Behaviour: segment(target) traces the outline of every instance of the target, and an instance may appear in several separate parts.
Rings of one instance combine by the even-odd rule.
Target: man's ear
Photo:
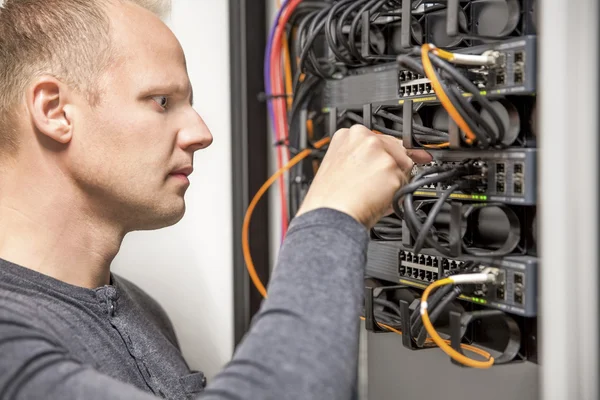
[[[38,131],[50,139],[61,144],[68,144],[72,138],[72,122],[66,111],[69,105],[69,96],[70,92],[68,86],[54,77],[45,75],[39,77],[30,85],[26,95],[27,107],[31,116],[33,124]]]

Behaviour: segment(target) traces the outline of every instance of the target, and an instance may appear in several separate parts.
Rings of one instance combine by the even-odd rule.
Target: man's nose
[[[189,121],[184,128],[180,130],[178,137],[179,144],[182,149],[193,152],[207,147],[211,145],[213,141],[213,137],[208,127],[200,116],[195,111]]]

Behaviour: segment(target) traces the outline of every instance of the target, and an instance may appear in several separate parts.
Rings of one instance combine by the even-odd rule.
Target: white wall
[[[167,22],[180,41],[186,54],[190,77],[194,87],[195,107],[211,129],[215,140],[212,146],[196,154],[195,171],[191,178],[192,184],[186,196],[187,212],[183,220],[173,227],[153,232],[136,232],[127,236],[120,252],[113,265],[113,271],[131,280],[148,292],[164,307],[172,319],[186,359],[192,368],[204,371],[210,380],[230,358],[233,350],[232,242],[230,84],[228,2],[223,0],[173,0],[173,11]]]

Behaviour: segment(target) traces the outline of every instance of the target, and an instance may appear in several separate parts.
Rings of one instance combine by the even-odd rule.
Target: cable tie
[[[289,141],[284,139],[280,140],[279,140],[273,143],[273,146],[276,147],[284,146],[285,147],[289,146]]]
[[[283,98],[284,100],[293,96],[290,94],[268,94],[264,92],[260,92],[257,96],[258,101],[263,102],[270,100]]]

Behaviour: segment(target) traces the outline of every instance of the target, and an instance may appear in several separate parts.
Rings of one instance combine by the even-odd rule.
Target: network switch
[[[510,149],[503,151],[447,151],[431,150],[434,160],[431,164],[424,166],[414,166],[412,174],[414,175],[424,168],[436,165],[449,166],[461,164],[465,160],[478,160],[485,164],[485,177],[476,188],[475,192],[462,192],[458,191],[450,195],[450,199],[475,201],[496,202],[519,205],[535,205],[537,200],[537,149]],[[440,196],[447,185],[440,183],[424,187],[415,192],[415,196],[436,198]]]
[[[443,277],[447,274],[461,271],[468,258],[453,259],[441,256],[433,250],[425,250],[420,254],[415,254],[407,247],[398,242],[371,241],[368,248],[366,276],[423,289],[432,282]],[[529,317],[537,316],[537,276],[538,262],[537,258],[529,256],[512,256],[503,258],[494,262],[493,267],[500,269],[500,280],[494,285],[477,285],[464,293],[460,298],[471,303],[483,305],[513,314]],[[478,268],[492,266],[484,261],[478,261]]]
[[[362,109],[364,104],[391,106],[401,104],[410,99],[415,102],[439,102],[428,79],[420,75],[402,68],[396,62],[360,68],[349,71],[347,76],[341,79],[327,79],[323,94],[324,108],[353,109]],[[492,67],[463,69],[464,73],[479,87],[482,94],[488,96],[523,95],[536,94],[536,36],[524,36],[502,42],[482,45],[456,50],[455,53],[478,54],[491,50],[499,53],[497,64]]]

